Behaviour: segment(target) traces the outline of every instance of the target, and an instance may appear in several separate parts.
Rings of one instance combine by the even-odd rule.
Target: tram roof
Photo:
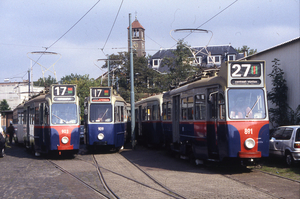
[[[158,101],[162,100],[162,98],[163,94],[160,94],[152,96],[142,99],[135,103],[137,105],[145,103],[145,102]]]
[[[205,76],[198,80],[193,81],[177,88],[171,90],[164,94],[167,95],[175,95],[182,92],[196,88],[212,86],[217,85],[219,85],[225,89],[226,85],[227,87],[227,82],[226,78],[227,74],[227,64],[223,64],[220,68],[219,72],[214,76],[210,76],[206,77]]]

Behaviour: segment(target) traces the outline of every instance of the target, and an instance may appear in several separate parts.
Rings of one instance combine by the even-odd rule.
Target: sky
[[[189,46],[222,45],[230,44],[235,48],[245,45],[259,52],[293,39],[300,36],[300,0],[184,0],[67,0],[0,0],[0,82],[7,80],[13,82],[27,80],[28,76],[27,72],[32,66],[32,75],[31,80],[35,81],[44,76],[54,76],[54,71],[59,82],[62,77],[72,74],[87,75],[91,78],[97,78],[105,71],[98,69],[105,63],[97,59],[106,59],[108,54],[115,54],[127,50],[129,18],[131,12],[131,23],[136,18],[145,29],[145,40],[146,54],[150,56],[162,48],[176,48],[176,40],[184,38],[188,33],[177,32],[171,31],[175,29],[196,28],[209,30],[213,33],[194,33],[183,39]],[[32,52],[45,52],[50,52],[42,56]],[[30,60],[38,61],[39,65]]]

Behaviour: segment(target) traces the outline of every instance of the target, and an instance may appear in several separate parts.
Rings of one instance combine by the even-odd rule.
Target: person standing
[[[7,133],[9,134],[9,141],[11,145],[12,143],[12,139],[14,135],[15,131],[14,127],[12,123],[12,121],[10,121],[10,125],[7,129]]]
[[[5,143],[5,135],[1,126],[0,127],[0,157],[4,157],[4,153]]]

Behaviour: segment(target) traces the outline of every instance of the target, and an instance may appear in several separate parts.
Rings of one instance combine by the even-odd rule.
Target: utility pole
[[[108,54],[108,63],[107,61],[108,67],[108,87],[110,87],[110,57]]]
[[[134,79],[133,56],[132,39],[132,28],[131,17],[131,13],[129,13],[129,25],[130,43],[130,70],[131,88],[131,131],[132,145],[132,149],[134,149],[135,145],[135,109],[134,102],[135,104],[134,89]]]
[[[28,101],[30,97],[30,68],[28,71]]]

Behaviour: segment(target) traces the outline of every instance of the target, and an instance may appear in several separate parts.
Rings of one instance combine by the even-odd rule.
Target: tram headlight
[[[98,139],[101,140],[105,139],[104,138],[104,134],[103,133],[99,133],[98,135]]]
[[[65,136],[65,137],[62,138],[61,141],[63,144],[67,144],[69,142],[69,138]]]
[[[254,148],[255,144],[255,140],[251,138],[247,138],[245,142],[245,146],[247,149],[251,149]]]

